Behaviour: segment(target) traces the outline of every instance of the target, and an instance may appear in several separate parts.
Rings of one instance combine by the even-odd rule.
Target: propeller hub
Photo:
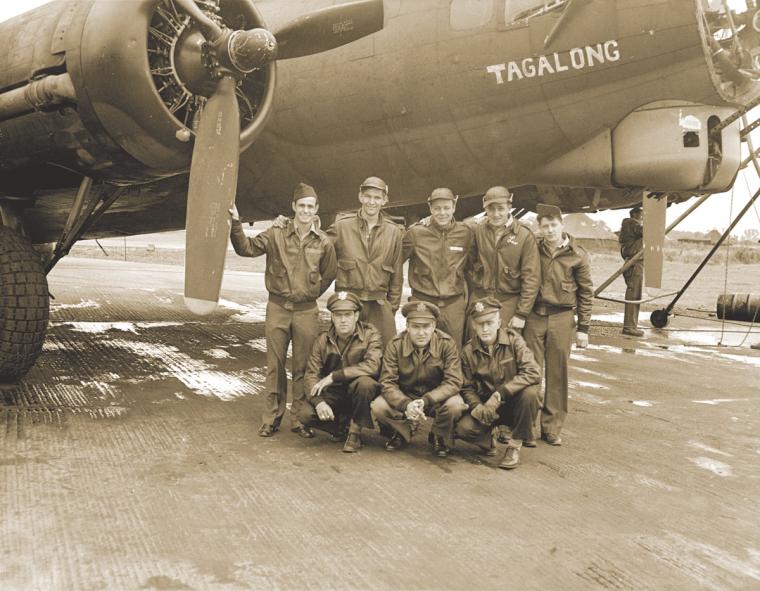
[[[193,27],[185,30],[178,40],[174,55],[174,64],[177,75],[187,89],[194,94],[209,97],[213,94],[217,83],[211,75],[204,56],[204,48],[206,41],[199,28]]]
[[[277,42],[273,34],[265,29],[257,28],[255,29],[234,31],[228,37],[226,45],[226,54],[232,67],[243,75],[263,67],[277,58]]]

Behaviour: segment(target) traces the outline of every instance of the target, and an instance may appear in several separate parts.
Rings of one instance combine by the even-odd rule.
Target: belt
[[[493,297],[497,299],[502,302],[520,297],[520,293],[511,294],[511,293],[498,292],[494,290],[490,290],[474,289],[471,298],[470,296],[470,301],[477,299],[481,299],[487,297]]]
[[[435,304],[438,308],[443,308],[455,303],[463,299],[463,294],[459,294],[447,297],[441,297],[437,298],[417,291],[412,291],[412,298]]]
[[[305,311],[316,307],[317,305],[316,301],[300,302],[294,302],[282,296],[269,292],[269,301],[291,311]]]
[[[386,291],[373,291],[359,290],[340,288],[336,287],[336,292],[345,291],[349,292],[353,294],[362,301],[387,301],[388,295]]]
[[[566,312],[573,312],[573,307],[564,307],[546,303],[539,303],[534,306],[534,311],[537,315],[544,316],[548,316]]]

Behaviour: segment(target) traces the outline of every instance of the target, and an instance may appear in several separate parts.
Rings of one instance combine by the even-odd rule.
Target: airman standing
[[[638,254],[643,248],[642,206],[638,205],[630,210],[630,217],[623,220],[619,236],[621,255],[626,262]],[[636,301],[641,299],[642,293],[644,268],[643,259],[639,259],[623,273],[627,288],[624,298],[629,301]],[[645,333],[638,328],[638,323],[640,304],[626,304],[625,307],[623,329],[622,333],[629,336],[640,337]]]
[[[496,186],[489,189],[483,197],[483,206],[486,217],[474,226],[475,246],[471,251],[467,266],[470,302],[487,297],[493,297],[502,303],[501,313],[502,327],[522,331],[535,302],[541,280],[538,248],[534,233],[511,215],[513,195],[506,187]],[[499,426],[499,442],[508,443],[506,427]],[[471,328],[467,322],[465,342],[473,335]],[[534,446],[533,440],[529,439],[525,445]]]
[[[320,335],[314,344],[304,379],[310,405],[303,405],[299,419],[305,426],[313,426],[331,433],[335,441],[345,440],[343,451],[347,453],[357,452],[362,447],[361,434],[363,428],[373,429],[374,425],[371,415],[370,404],[379,393],[380,385],[378,380],[383,353],[382,342],[379,332],[372,326],[359,321],[361,303],[355,295],[347,292],[337,292],[328,299],[327,306],[331,313],[331,327]]]
[[[388,187],[382,179],[370,176],[360,185],[359,198],[361,207],[358,211],[339,215],[327,232],[333,241],[338,259],[338,266],[335,291],[345,291],[355,294],[362,303],[361,320],[372,324],[380,331],[385,346],[396,335],[395,314],[400,305],[403,282],[402,237],[403,229],[381,211],[388,200]]]
[[[434,189],[428,199],[431,215],[428,223],[418,223],[409,228],[403,237],[403,260],[409,260],[408,280],[412,291],[411,300],[421,300],[436,304],[440,310],[437,328],[452,336],[457,347],[463,346],[466,310],[465,291],[465,266],[474,243],[473,232],[469,226],[454,219],[457,198],[449,188]]]
[[[318,196],[313,187],[302,183],[295,188],[291,205],[296,216],[282,228],[274,226],[252,238],[245,235],[236,207],[231,210],[232,217],[231,240],[236,253],[241,256],[254,257],[266,254],[265,284],[269,293],[265,325],[267,355],[266,400],[259,436],[271,437],[279,428],[286,409],[287,381],[285,368],[288,346],[292,340],[292,401],[293,431],[304,437],[314,437],[313,431],[301,424],[297,418],[304,400],[304,374],[313,343],[318,334],[318,309],[316,301],[327,289],[336,276],[336,255],[332,244],[325,233],[315,227],[314,222],[319,206]]]
[[[542,236],[538,241],[542,276],[541,285],[533,312],[529,315],[524,332],[525,339],[540,366],[545,369],[545,392],[540,422],[543,439],[552,445],[562,445],[561,432],[568,410],[568,366],[574,334],[577,348],[587,348],[593,298],[593,287],[589,259],[587,252],[565,233],[560,209],[556,206],[539,204],[537,208],[538,220]],[[577,326],[573,314],[577,314]]]
[[[483,205],[487,218],[474,226],[475,246],[471,253],[468,276],[471,289],[470,301],[494,296],[502,305],[501,314],[502,326],[521,331],[533,307],[540,284],[540,266],[537,244],[533,232],[512,216],[511,212],[513,196],[507,188],[497,186],[489,189],[483,199]]]
[[[393,434],[385,446],[387,451],[395,451],[406,446],[426,416],[435,416],[429,439],[434,453],[440,457],[446,457],[453,442],[454,425],[464,408],[464,404],[459,393],[462,383],[461,367],[458,349],[449,335],[435,328],[440,312],[435,304],[420,301],[406,303],[401,310],[407,321],[407,329],[395,337],[385,350],[381,375],[382,394],[373,401],[371,407],[376,420],[383,426],[392,430]]]

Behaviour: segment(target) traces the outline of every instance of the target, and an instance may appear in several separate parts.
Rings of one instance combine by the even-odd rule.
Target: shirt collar
[[[287,227],[286,231],[289,236],[293,234],[298,234],[296,223],[293,219],[290,219]],[[307,234],[312,233],[318,236],[318,232],[314,222],[313,221]]]
[[[487,218],[484,218],[487,225],[494,231],[502,229],[506,231],[516,231],[517,226],[516,224],[516,220],[514,216],[510,216],[509,221],[502,226],[494,226],[488,222]]]
[[[450,223],[443,227],[439,226],[431,217],[430,226],[428,226],[440,233],[441,232],[450,230],[454,227],[457,222],[456,219],[452,219]]]
[[[415,349],[408,332],[405,330],[403,334],[401,355],[405,357],[411,356]],[[436,331],[434,332],[427,348],[422,350],[428,350],[432,357],[440,357],[440,340]]]
[[[366,220],[363,217],[361,207],[357,211],[356,216],[360,224],[363,227],[368,225]],[[378,221],[377,226],[381,226],[386,219],[386,216],[383,210],[381,210],[378,215]]]
[[[561,251],[565,249],[573,250],[574,246],[574,241],[572,237],[568,234],[563,234],[564,238],[562,242],[554,251],[555,253]],[[541,238],[540,241],[541,246],[547,254],[552,254],[548,243],[544,238]]]
[[[508,331],[503,328],[499,330],[495,344],[504,345],[510,345],[510,341]],[[482,353],[487,353],[487,348],[481,343],[483,342],[477,336],[474,340],[474,350],[479,351]]]
[[[354,332],[349,336],[349,340],[356,336],[359,340],[363,341],[365,337],[365,332],[366,328],[364,324],[359,321],[356,325]],[[328,335],[332,343],[337,346],[338,338],[334,326],[332,322],[328,331]]]

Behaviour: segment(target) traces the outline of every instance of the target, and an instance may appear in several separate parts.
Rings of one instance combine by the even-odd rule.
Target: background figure
[[[619,236],[620,249],[623,259],[628,261],[643,249],[643,237],[642,206],[636,206],[630,210],[630,217],[623,220]],[[625,295],[625,300],[640,300],[642,296],[643,276],[644,270],[643,259],[640,259],[623,273],[627,287]],[[644,335],[643,331],[638,328],[638,323],[640,304],[625,304],[625,310],[623,328],[623,334],[630,336],[640,337]]]
[[[440,310],[437,327],[451,336],[459,349],[463,344],[466,312],[465,289],[465,266],[474,243],[473,232],[467,224],[454,220],[457,198],[449,188],[438,188],[433,191],[428,199],[431,215],[426,221],[412,225],[405,234],[403,240],[403,260],[409,260],[408,281],[412,291],[410,301],[421,300],[436,304]]]
[[[317,298],[324,293],[335,278],[336,270],[336,256],[332,244],[324,232],[317,229],[314,222],[319,206],[317,194],[313,188],[302,183],[296,187],[291,205],[296,216],[282,227],[274,226],[252,238],[245,236],[236,207],[232,209],[231,241],[236,252],[239,256],[254,257],[266,254],[265,284],[269,294],[265,324],[267,355],[266,400],[259,436],[270,437],[278,430],[286,409],[287,381],[285,368],[288,346],[292,340],[292,401],[293,431],[304,437],[314,437],[313,431],[299,422],[297,417],[304,399],[304,374],[313,343],[319,332]]]

